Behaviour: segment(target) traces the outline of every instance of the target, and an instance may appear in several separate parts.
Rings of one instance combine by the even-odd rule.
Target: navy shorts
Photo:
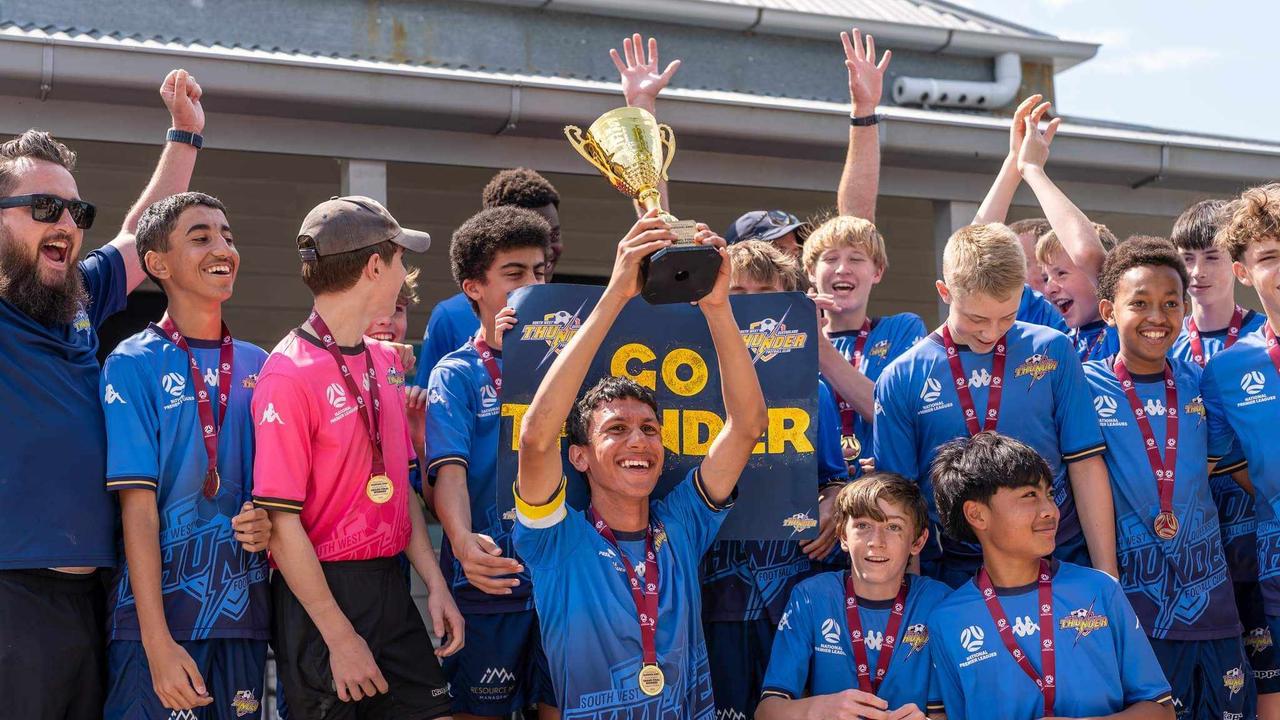
[[[550,706],[556,706],[548,665],[542,646],[536,612],[531,610],[490,614],[464,612],[466,642],[462,650],[444,659],[443,670],[453,694],[453,712],[483,716],[507,716],[528,706],[541,703]]]
[[[767,618],[740,622],[705,622],[704,626],[717,718],[721,720],[742,720],[753,717],[761,694],[765,672],[769,661],[776,624]]]
[[[1151,639],[1150,643],[1172,689],[1175,710],[1178,718],[1216,720],[1226,717],[1252,718],[1256,716],[1256,687],[1243,644],[1238,637],[1217,640],[1183,641]]]
[[[106,720],[166,720],[172,717],[181,717],[193,720],[240,720],[261,718],[264,695],[264,679],[267,645],[266,640],[236,639],[214,639],[179,643],[188,653],[197,666],[214,703],[187,713],[181,712],[174,714],[163,706],[154,691],[149,664],[142,643],[137,641],[115,640],[108,644],[109,691],[103,715]]]
[[[1279,630],[1280,618],[1269,618],[1264,612],[1260,585],[1256,582],[1235,582],[1234,589],[1238,611],[1244,630],[1242,638],[1259,694],[1280,693],[1280,656],[1273,644],[1273,632]]]

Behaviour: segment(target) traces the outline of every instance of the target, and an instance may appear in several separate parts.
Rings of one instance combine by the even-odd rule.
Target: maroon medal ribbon
[[[1270,326],[1269,320],[1265,325],[1265,333],[1267,341],[1267,352],[1278,374],[1280,374],[1280,343],[1278,343],[1277,338]]]
[[[594,509],[589,506],[588,516],[595,530],[617,551],[628,582],[630,591],[637,610],[642,644],[642,664],[657,666],[656,633],[659,598],[659,572],[654,539],[655,534],[653,526],[646,528],[645,547],[645,568],[643,582],[620,547],[614,533]]]
[[[909,586],[907,581],[904,577],[891,610],[890,617],[886,627],[874,675],[871,672],[852,575],[846,570],[845,575],[845,588],[846,598],[845,611],[850,640],[855,657],[859,689],[863,692],[873,694],[877,692],[888,670],[903,619]]]
[[[1052,578],[1048,561],[1041,558],[1040,563],[1038,585],[1039,607],[1039,627],[1042,674],[1037,672],[1014,638],[1012,629],[984,566],[980,569],[975,580],[1003,643],[1023,671],[1039,688],[1044,700],[1044,716],[1054,716],[1056,683],[1052,589]]]
[[[1192,359],[1203,368],[1207,360],[1199,330],[1193,318],[1188,318],[1187,332],[1192,352]],[[1244,310],[1241,306],[1235,305],[1229,325],[1227,335],[1224,341],[1223,349],[1230,348],[1238,339],[1243,323]]]
[[[852,405],[843,399],[837,392],[835,395],[840,414],[842,429],[842,437],[850,437],[855,435],[854,426],[856,413]],[[848,362],[856,369],[860,371],[865,347],[871,328],[871,322],[867,318],[859,331],[855,342],[854,351]]]
[[[984,423],[979,425],[973,399],[963,369],[957,346],[952,337],[948,326],[944,324],[942,331],[942,337],[953,380],[969,434],[973,436],[984,430],[994,431],[997,425],[1001,404],[1004,374],[1007,357],[1006,335],[1002,335],[995,345],[993,351],[991,386],[988,395],[987,410]]]
[[[215,421],[208,390],[199,366],[186,339],[181,333],[172,319],[166,314],[159,323],[151,326],[153,331],[172,342],[188,356],[190,379],[196,401],[208,463],[202,493],[209,500],[216,496],[220,487],[220,477],[218,471],[218,434],[226,414],[231,386],[234,351],[233,340],[225,322],[221,323],[221,340],[217,373],[218,378],[219,410]]]
[[[338,365],[348,391],[355,399],[360,417],[369,435],[373,448],[371,475],[375,477],[385,475],[385,464],[383,459],[380,420],[380,411],[379,388],[373,359],[366,343],[364,350],[367,367],[366,376],[370,387],[371,403],[366,402],[331,332],[319,314],[313,309],[309,317],[308,322],[316,332],[323,345],[334,358]]]
[[[487,342],[478,335],[471,339],[475,347],[496,391],[500,393],[502,389],[502,379],[501,370],[497,363],[494,352]]]
[[[1153,526],[1158,537],[1167,541],[1177,535],[1178,523],[1172,510],[1179,431],[1178,420],[1178,404],[1176,383],[1169,362],[1165,363],[1164,373],[1166,416],[1166,433],[1165,450],[1162,458],[1160,445],[1155,438],[1151,423],[1137,395],[1133,379],[1122,359],[1117,358],[1114,367],[1115,374],[1121,385],[1143,437],[1148,460],[1157,481],[1160,511]]]

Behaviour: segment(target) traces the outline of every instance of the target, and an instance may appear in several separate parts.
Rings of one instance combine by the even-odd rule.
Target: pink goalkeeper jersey
[[[265,509],[301,513],[301,521],[320,561],[359,560],[394,556],[406,547],[411,531],[408,513],[411,490],[407,476],[414,454],[405,417],[404,376],[398,356],[389,346],[365,337],[374,363],[381,401],[380,419],[386,473],[392,482],[390,494],[383,485],[370,486],[373,446],[354,398],[349,393],[334,357],[314,338],[295,330],[278,344],[261,369],[253,398],[256,445],[253,488],[254,502]],[[369,402],[364,350],[343,349],[343,357]]]

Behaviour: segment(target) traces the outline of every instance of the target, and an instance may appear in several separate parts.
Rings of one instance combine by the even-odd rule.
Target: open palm
[[[876,61],[876,50],[874,38],[868,33],[864,38],[856,27],[849,33],[841,32],[841,39],[846,58],[845,63],[848,73],[848,81],[851,100],[860,113],[874,112],[882,94],[884,74],[892,57],[892,51],[886,51],[878,63]]]
[[[681,65],[681,60],[674,60],[664,70],[659,71],[659,58],[657,41],[654,37],[648,40],[647,58],[642,36],[638,33],[623,40],[623,53],[620,55],[617,49],[610,49],[610,55],[619,73],[624,95],[628,106],[645,108],[652,111],[659,93],[666,87]]]

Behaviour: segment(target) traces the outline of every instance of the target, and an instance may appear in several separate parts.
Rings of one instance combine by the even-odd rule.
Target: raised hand
[[[193,76],[183,69],[175,69],[168,73],[159,91],[163,101],[170,113],[173,128],[198,134],[202,132],[205,124],[205,116],[201,103],[202,89]]]
[[[729,291],[731,275],[731,264],[728,258],[727,242],[704,223],[697,223],[694,244],[714,246],[721,257],[721,263],[713,289],[705,296],[696,302],[703,309],[727,304],[729,300]]]
[[[867,34],[864,41],[861,31],[854,27],[850,33],[842,32],[841,37],[846,59],[845,64],[848,71],[848,82],[851,101],[855,115],[864,116],[873,113],[880,102],[883,86],[883,78],[893,52],[886,50],[878,63],[875,59],[876,55],[875,41],[872,35]]]
[[[501,350],[503,338],[506,332],[512,328],[517,324],[518,320],[515,309],[507,305],[495,315],[495,337],[489,341],[490,346],[496,350]]]
[[[606,292],[616,293],[624,299],[630,299],[639,294],[641,289],[641,266],[645,258],[663,248],[671,245],[675,239],[666,222],[659,217],[658,210],[654,209],[639,218],[623,239],[618,244],[615,263]]]
[[[1010,124],[1010,142],[1009,157],[1017,158],[1026,134],[1026,128],[1025,121],[1029,113],[1040,104],[1043,98],[1042,94],[1034,94],[1023,100],[1016,109]]]
[[[1042,169],[1048,160],[1050,145],[1061,122],[1061,118],[1053,118],[1042,132],[1038,126],[1051,104],[1046,102],[1039,105],[1024,118],[1024,137],[1018,152],[1017,162],[1019,172],[1025,175],[1029,169],[1037,168]]]
[[[624,39],[622,56],[616,49],[610,49],[610,55],[619,73],[626,103],[630,107],[638,107],[653,112],[655,108],[657,95],[666,87],[681,65],[681,60],[675,60],[668,64],[665,70],[659,71],[658,45],[655,38],[649,38],[647,58],[641,34],[637,33],[630,38]]]

